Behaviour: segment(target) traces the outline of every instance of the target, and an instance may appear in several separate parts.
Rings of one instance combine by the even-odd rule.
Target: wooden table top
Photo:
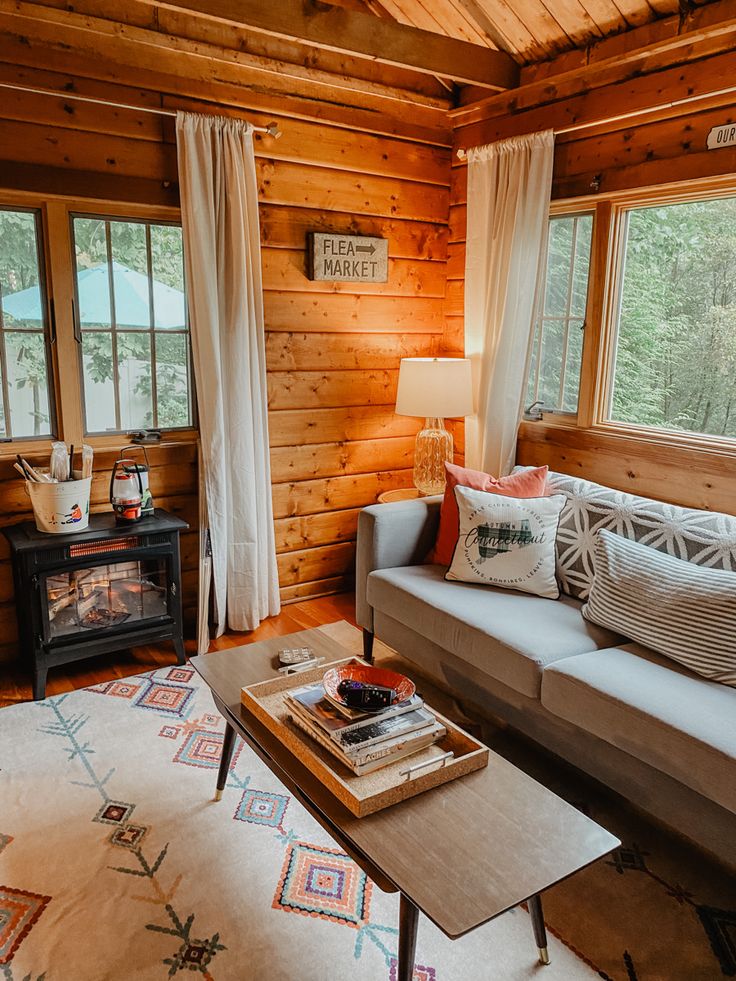
[[[261,724],[241,708],[241,687],[277,676],[277,651],[288,646],[310,646],[329,662],[357,652],[361,641],[359,630],[342,625],[356,637],[349,647],[330,637],[327,626],[192,658],[192,663],[237,728],[246,730],[286,785],[308,801],[315,815],[358,862],[381,871],[377,884],[382,888],[400,890],[449,937],[455,939],[613,851],[620,843],[615,837],[493,751],[487,767],[369,816],[357,819]]]

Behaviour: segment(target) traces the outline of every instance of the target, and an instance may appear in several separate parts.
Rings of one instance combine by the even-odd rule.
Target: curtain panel
[[[272,507],[267,411],[264,323],[257,186],[251,125],[244,121],[179,112],[177,116],[176,133],[187,290],[201,442],[200,492],[204,521],[200,574],[199,649],[206,649],[209,634],[201,619],[207,616],[209,580],[211,576],[215,631],[218,637],[227,627],[236,631],[253,630],[263,618],[280,612]]]
[[[508,474],[514,463],[517,435],[522,413],[529,353],[545,264],[554,149],[554,133],[550,131],[513,138],[468,150],[467,232],[465,282],[465,331],[466,353],[473,365],[474,415],[466,420],[466,466],[501,476]]]

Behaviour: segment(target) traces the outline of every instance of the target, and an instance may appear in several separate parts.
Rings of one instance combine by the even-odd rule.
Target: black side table
[[[34,699],[44,699],[48,668],[105,653],[167,639],[172,640],[179,665],[185,662],[183,631],[179,534],[188,528],[187,523],[159,508],[153,516],[129,525],[117,525],[113,513],[91,515],[87,530],[58,536],[41,532],[29,521],[2,529],[11,546],[21,656],[32,661]]]

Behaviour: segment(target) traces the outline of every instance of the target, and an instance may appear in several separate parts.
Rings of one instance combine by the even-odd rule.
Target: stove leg
[[[33,696],[34,700],[43,700],[46,696],[46,691],[47,673],[48,669],[46,665],[37,663],[34,665],[33,678]]]
[[[234,728],[228,723],[226,723],[223,744],[220,761],[214,800],[219,802],[222,798],[226,784],[235,741],[236,733]]]
[[[173,642],[177,658],[177,665],[183,665],[186,663],[186,655],[183,637],[174,637]]]
[[[537,894],[528,899],[528,908],[531,918],[534,935],[538,950],[539,963],[547,966],[550,962],[547,943],[547,939],[542,910],[541,897]]]

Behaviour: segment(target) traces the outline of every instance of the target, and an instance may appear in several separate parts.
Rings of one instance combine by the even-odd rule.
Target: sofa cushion
[[[736,687],[736,573],[695,565],[602,529],[597,532],[595,550],[595,574],[587,603],[582,607],[582,615],[590,621],[620,632],[628,638],[678,662],[691,671],[711,680]]]
[[[650,546],[675,557],[712,568],[736,571],[736,516],[682,507],[612,489],[584,479],[550,471],[548,478],[548,493],[563,494],[568,498],[562,512],[557,539],[557,573],[562,591],[579,599],[585,599],[589,593],[594,571],[593,550],[596,530],[604,528],[621,536]]]
[[[627,645],[557,661],[543,672],[541,696],[543,706],[556,715],[667,774],[731,811],[736,813],[736,690],[702,678],[637,644]]]
[[[374,571],[368,578],[367,595],[370,605],[519,692],[530,697],[539,697],[542,667],[561,658],[611,646],[622,639],[610,631],[585,621],[580,614],[580,603],[568,597],[553,601],[510,590],[471,584],[445,582],[443,566],[424,565]]]
[[[459,534],[451,565],[445,576],[446,580],[484,584],[511,589],[554,600],[559,598],[560,591],[555,575],[555,542],[560,512],[566,500],[564,495],[519,499],[457,486],[455,492],[459,515]]]

